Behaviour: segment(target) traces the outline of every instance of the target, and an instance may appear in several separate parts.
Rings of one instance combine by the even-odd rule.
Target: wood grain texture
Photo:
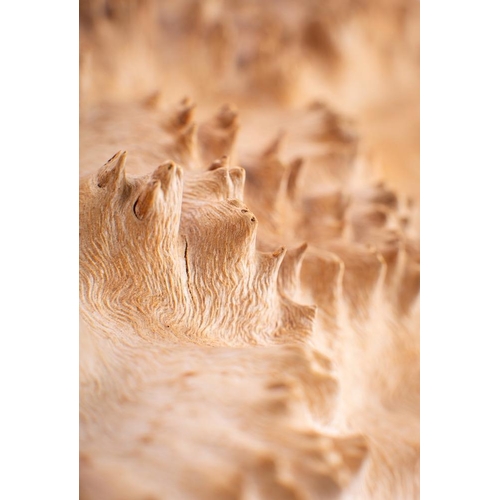
[[[411,499],[419,497],[419,276],[418,145],[413,134],[418,86],[412,79],[418,74],[418,7],[398,1],[354,2],[262,2],[102,2],[81,2],[80,241],[80,495],[84,499],[242,499]],[[396,101],[402,102],[399,115],[392,110]],[[357,87],[356,100],[346,81]]]

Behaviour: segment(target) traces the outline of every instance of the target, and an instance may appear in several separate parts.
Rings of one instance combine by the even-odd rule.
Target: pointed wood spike
[[[153,179],[163,181],[170,178],[173,172],[172,172],[175,166],[175,164],[173,161],[169,160],[169,161],[163,163],[158,166],[153,173],[152,176]]]
[[[181,106],[176,115],[176,123],[178,127],[183,127],[187,125],[192,122],[195,108],[196,108],[196,104],[189,101],[184,102],[184,99],[181,103]]]
[[[200,158],[203,163],[207,163],[212,162],[214,158],[219,158],[223,155],[227,155],[232,162],[236,161],[234,156],[235,152],[233,149],[235,144],[239,128],[238,122],[236,119],[236,113],[228,109],[229,110],[222,110],[219,114],[204,122],[199,126],[198,141],[200,149]]]
[[[223,155],[218,159],[213,162],[212,163],[208,169],[210,171],[218,169],[227,167],[228,163],[228,157],[227,155]]]
[[[228,104],[224,104],[220,109],[216,116],[216,119],[219,126],[223,128],[229,128],[233,126],[233,125],[237,125],[238,113],[235,107]]]
[[[308,247],[308,243],[304,242],[296,248],[290,251],[296,262],[301,263],[302,263],[303,258],[306,251]]]
[[[172,161],[168,161],[158,166],[152,175],[152,180],[160,182],[163,193],[166,195],[173,178],[181,174],[181,168]]]
[[[286,248],[282,246],[273,252],[259,253],[260,265],[260,271],[262,275],[266,279],[270,279],[273,283],[277,278],[279,269],[282,264],[286,252]]]
[[[97,174],[97,183],[100,188],[107,188],[114,191],[116,190],[125,183],[125,172],[126,152],[119,151],[102,167],[100,169]]]
[[[295,298],[293,296],[297,291],[300,280],[300,272],[304,255],[308,247],[307,243],[304,243],[298,247],[287,251],[279,271],[278,280],[280,291],[291,298]]]
[[[191,156],[193,156],[195,152],[196,148],[197,134],[197,125],[194,121],[184,130],[179,134],[176,141],[179,147],[180,147]]]
[[[164,130],[170,134],[177,134],[190,124],[193,120],[196,104],[186,97],[175,106],[175,108],[169,111],[163,124]]]
[[[272,256],[275,258],[278,258],[280,263],[281,263],[284,257],[286,250],[287,249],[283,246],[272,252]]]
[[[304,164],[304,160],[302,157],[298,157],[292,161],[289,167],[289,171],[287,183],[287,194],[288,198],[292,201],[296,199],[297,193],[298,180]]]
[[[275,138],[271,142],[271,143],[267,145],[260,155],[263,157],[277,157],[281,153],[285,137],[286,137],[286,133],[284,130],[280,130]]]
[[[134,205],[134,212],[136,216],[139,220],[143,220],[151,213],[155,203],[159,195],[161,188],[161,182],[158,180],[152,180],[144,187],[142,191]]]

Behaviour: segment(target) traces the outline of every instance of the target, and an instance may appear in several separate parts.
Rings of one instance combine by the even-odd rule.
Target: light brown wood
[[[234,2],[88,2],[81,3],[80,242],[80,494],[83,499],[410,499],[419,497],[419,289],[418,111],[418,2],[378,1],[356,9],[352,2]]]

